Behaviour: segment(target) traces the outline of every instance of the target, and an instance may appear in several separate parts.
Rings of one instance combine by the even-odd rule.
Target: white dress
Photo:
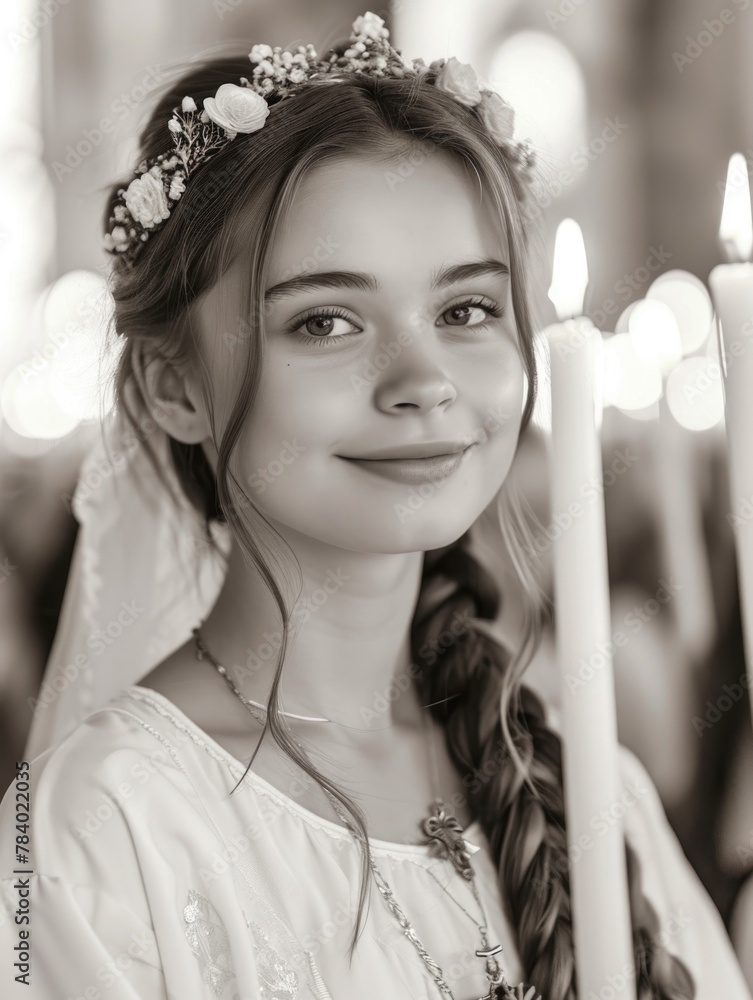
[[[245,768],[162,695],[133,685],[87,719],[60,745],[31,763],[30,875],[14,874],[15,794],[12,784],[0,805],[2,900],[0,934],[0,996],[49,1000],[199,1000],[435,1000],[441,993],[370,877],[365,926],[350,967],[347,958],[357,908],[361,859],[350,833],[338,823],[317,816],[252,772],[230,796]],[[625,814],[626,830],[641,857],[645,891],[658,913],[668,948],[685,962],[696,980],[698,1000],[751,1000],[721,919],[677,843],[648,775],[633,755],[622,750],[622,780],[642,790]],[[471,890],[448,863],[429,856],[427,846],[371,840],[373,857],[431,956],[439,963],[457,1000],[470,1000],[486,993],[477,928],[428,873],[433,872],[470,914],[477,913]],[[501,962],[512,984],[522,979],[511,923],[503,908],[486,838],[475,821],[465,832],[490,925],[490,938],[504,946]],[[30,986],[15,979],[23,973],[19,931],[29,929]],[[19,899],[30,888],[30,924],[16,922],[27,912]]]

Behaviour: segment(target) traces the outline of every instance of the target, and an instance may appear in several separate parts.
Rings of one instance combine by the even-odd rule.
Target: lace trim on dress
[[[227,983],[235,978],[230,959],[230,951],[228,934],[218,914],[208,899],[194,890],[190,890],[187,903],[183,909],[183,916],[186,923],[185,935],[191,949],[199,963],[203,982],[209,987],[214,997],[220,998]]]
[[[137,700],[149,704],[164,718],[172,723],[178,731],[189,737],[196,745],[201,747],[214,759],[225,764],[234,775],[240,778],[245,770],[242,764],[208,737],[206,739],[199,735],[198,727],[185,715],[176,716],[177,707],[173,712],[165,705],[172,703],[157,692],[134,685],[120,692],[117,698]],[[289,799],[253,771],[248,771],[244,780],[254,787],[255,791],[273,801],[293,816],[326,834],[332,839],[341,842],[353,843],[352,835],[345,829],[332,822],[320,817]],[[428,846],[417,844],[395,844],[370,837],[370,847],[374,857],[385,856],[397,861],[411,860],[433,864],[435,859],[430,855]],[[475,819],[465,830],[475,833],[480,832],[480,825]],[[481,847],[466,840],[470,854],[476,853]],[[153,728],[143,721],[139,720],[148,731],[154,733]]]
[[[189,890],[187,903],[182,910],[186,925],[185,935],[191,949],[199,962],[203,981],[217,998],[221,997],[228,983],[235,979],[230,959],[229,937],[216,910],[205,896],[195,890]],[[252,930],[254,955],[260,992],[264,1000],[296,1000],[299,996],[299,977],[291,965],[272,944],[267,934],[255,920],[246,920],[247,926]],[[305,953],[312,980],[311,988],[314,1000],[333,1000],[311,953],[308,949]]]

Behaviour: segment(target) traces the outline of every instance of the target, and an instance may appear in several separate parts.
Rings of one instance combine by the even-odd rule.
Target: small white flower
[[[300,68],[296,68],[291,70],[288,77],[290,81],[295,84],[305,81],[306,75],[304,70]]]
[[[204,110],[211,119],[228,133],[251,133],[263,127],[270,110],[264,98],[250,89],[230,84],[222,84],[217,91],[214,98],[205,98],[204,103]]]
[[[170,182],[169,197],[173,200],[177,200],[185,190],[185,177],[181,174],[175,174]]]
[[[451,57],[445,63],[435,81],[435,85],[441,90],[448,92],[460,102],[470,107],[475,106],[481,100],[481,96],[475,71],[470,64],[461,63],[457,58]]]
[[[253,46],[248,58],[253,62],[257,63],[272,57],[273,51],[272,47],[266,44],[257,44]]]
[[[173,118],[168,121],[168,127],[173,134],[177,134],[182,131],[182,127],[180,123],[177,119]]]
[[[124,198],[127,208],[134,220],[146,228],[151,228],[169,216],[169,209],[161,179],[150,171],[132,180],[125,192]]]
[[[121,205],[115,205],[113,212],[114,218],[119,222],[125,221],[127,213],[125,207]]]
[[[105,234],[103,241],[105,249],[112,251],[122,252],[127,249],[128,243],[128,235],[126,229],[121,226],[115,226],[111,233]]]
[[[388,33],[384,27],[385,23],[382,18],[371,12],[366,12],[364,15],[360,16],[353,22],[352,29],[353,36],[363,36],[378,40],[384,37],[387,37]]]
[[[501,144],[512,140],[514,125],[514,110],[511,105],[502,98],[496,91],[486,89],[481,92],[481,101],[478,109],[483,122],[496,142]]]
[[[182,110],[184,113],[197,111],[197,107],[194,99],[189,96],[183,97],[182,106]]]

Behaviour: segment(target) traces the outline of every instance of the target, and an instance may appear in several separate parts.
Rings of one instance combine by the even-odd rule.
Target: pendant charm
[[[429,846],[431,855],[445,860],[450,860],[458,873],[467,881],[472,881],[474,874],[462,834],[462,828],[458,820],[448,812],[442,800],[438,799],[434,803],[432,813],[421,823],[421,828],[428,838],[426,842]]]
[[[502,945],[495,945],[497,946],[485,948],[487,950],[476,950],[474,954],[478,957],[486,958],[491,957],[503,951]]]
[[[519,984],[517,988],[512,988],[504,981],[498,985],[492,984],[489,992],[478,1000],[542,1000],[541,995],[536,993],[535,987],[530,987],[527,991],[523,983]]]

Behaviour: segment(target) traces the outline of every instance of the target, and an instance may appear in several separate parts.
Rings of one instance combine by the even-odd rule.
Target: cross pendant
[[[435,856],[450,860],[458,873],[467,881],[472,881],[474,873],[462,834],[462,827],[456,818],[447,812],[446,806],[441,800],[436,799],[430,816],[422,822],[421,827],[426,836],[431,847],[431,853]]]

